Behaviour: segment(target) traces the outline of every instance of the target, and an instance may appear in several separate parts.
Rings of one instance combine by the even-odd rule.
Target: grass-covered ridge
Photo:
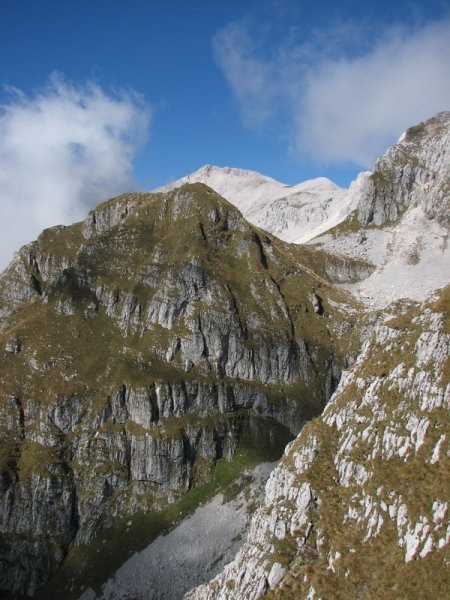
[[[308,482],[317,497],[315,505],[307,514],[309,536],[305,542],[304,532],[273,541],[274,550],[268,557],[269,562],[279,562],[287,570],[281,585],[263,596],[271,599],[296,600],[306,598],[313,587],[317,597],[342,600],[386,598],[390,600],[416,598],[447,598],[450,580],[446,563],[448,556],[448,536],[447,532],[450,467],[447,436],[450,422],[445,391],[449,386],[447,310],[448,288],[443,290],[437,300],[422,306],[412,304],[375,333],[353,369],[352,373],[321,417],[305,427],[283,460],[284,467],[295,474],[296,455],[312,445],[317,448],[317,456],[305,470],[296,476],[295,490]],[[281,510],[293,511],[287,500],[279,498]],[[436,506],[447,506],[441,516],[436,511]],[[428,356],[424,350],[426,343],[430,348]]]

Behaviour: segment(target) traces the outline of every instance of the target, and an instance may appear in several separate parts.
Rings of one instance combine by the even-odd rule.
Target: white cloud
[[[354,26],[319,32],[297,45],[285,42],[272,49],[272,55],[264,59],[255,49],[255,44],[244,24],[235,24],[223,30],[215,39],[215,47],[219,38],[224,49],[218,56],[218,61],[239,103],[245,123],[254,110],[258,111],[258,101],[264,107],[258,126],[276,118],[282,125],[281,135],[286,136],[291,153],[298,158],[310,157],[321,163],[352,163],[367,168],[371,167],[375,158],[394,142],[404,129],[440,111],[450,109],[450,20],[445,20],[413,28],[392,27],[376,35],[371,31],[365,43],[360,43],[366,33],[361,31],[359,36]],[[354,36],[359,54],[352,55],[352,39],[349,35]],[[254,65],[257,76],[254,88],[251,71]]]
[[[400,30],[393,30],[380,39],[370,52],[358,58],[324,61],[307,80],[306,90],[296,113],[296,137],[293,144],[296,150],[306,149],[314,157],[325,161],[336,162],[348,160],[365,167],[370,167],[377,155],[386,149],[404,129],[440,111],[450,109],[450,22],[427,26],[413,33]]]
[[[251,128],[257,128],[264,124],[272,114],[272,97],[275,92],[274,83],[274,75],[271,63],[265,63],[257,58],[256,51],[251,38],[242,26],[238,23],[231,23],[213,37],[213,48],[216,61],[222,69],[239,103],[242,118],[245,125]]]
[[[11,101],[0,108],[0,211],[2,227],[0,242],[0,268],[4,267],[18,247],[36,237],[43,228],[57,224],[68,224],[84,217],[87,211],[104,199],[124,191],[132,185],[132,159],[137,150],[146,141],[151,112],[137,94],[123,92],[115,97],[109,96],[97,85],[89,83],[83,86],[73,86],[58,75],[52,75],[47,87],[30,97],[15,89],[11,89]]]

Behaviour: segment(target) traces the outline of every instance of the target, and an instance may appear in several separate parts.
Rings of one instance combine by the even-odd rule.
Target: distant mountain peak
[[[196,171],[155,191],[167,191],[186,183],[201,182],[212,188],[238,208],[251,223],[269,231],[286,241],[303,242],[307,241],[343,220],[349,212],[346,199],[347,190],[341,188],[326,177],[321,177],[304,181],[296,185],[288,185],[254,171],[236,168],[205,165]]]

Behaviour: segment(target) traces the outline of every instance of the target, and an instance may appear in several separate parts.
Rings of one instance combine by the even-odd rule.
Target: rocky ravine
[[[450,477],[449,409],[450,405],[449,362],[450,326],[449,319],[450,291],[447,287],[436,303],[413,305],[401,316],[380,315],[355,364],[343,376],[338,388],[321,417],[304,427],[298,438],[287,447],[284,457],[268,481],[264,503],[253,519],[247,542],[234,560],[211,583],[185,595],[186,600],[209,600],[275,598],[303,600],[326,599],[382,598],[396,600],[400,598],[447,599],[450,586],[448,566]]]
[[[165,194],[128,194],[97,207],[82,224],[45,230],[37,241],[21,249],[1,278],[0,422],[2,439],[0,458],[0,588],[13,594],[34,593],[61,564],[68,552],[95,539],[100,531],[124,517],[159,509],[212,478],[217,461],[232,459],[243,438],[262,436],[268,445],[281,436],[279,422],[296,434],[304,423],[320,413],[339,380],[342,365],[357,348],[360,339],[351,332],[355,317],[342,302],[346,298],[302,262],[302,253],[249,226],[238,211],[210,189],[197,183]],[[76,597],[76,590],[65,590],[66,597]]]
[[[243,473],[241,484],[246,484],[234,499],[220,494],[197,508],[193,514],[189,516],[167,534],[159,537],[141,552],[133,554],[103,586],[101,592],[97,595],[90,589],[86,589],[78,600],[121,600],[125,598],[152,600],[171,600],[181,597],[185,592],[215,576],[228,562],[234,558],[245,539],[253,508],[261,502],[265,484],[276,463],[262,463],[252,471]]]

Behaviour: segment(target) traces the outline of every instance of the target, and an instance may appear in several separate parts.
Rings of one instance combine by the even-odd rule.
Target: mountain
[[[347,288],[371,306],[383,306],[405,297],[424,301],[434,290],[443,287],[450,279],[450,256],[448,247],[450,156],[449,112],[438,114],[426,122],[412,127],[377,161],[373,172],[361,173],[348,191],[338,187],[326,178],[318,178],[291,187],[250,171],[235,169],[206,166],[163,189],[169,189],[185,182],[201,182],[210,186],[236,206],[251,223],[268,231],[287,242],[312,244],[316,249],[330,255],[330,262],[337,256],[366,264],[369,277],[362,283],[358,273],[358,283],[346,281],[338,272],[336,283],[352,283]]]
[[[420,301],[426,300],[436,289],[440,289],[450,281],[450,251],[448,245],[448,234],[450,210],[450,113],[440,113],[426,122],[410,128],[401,136],[400,140],[377,161],[373,172],[360,174],[349,190],[349,195],[355,199],[355,209],[337,226],[311,241],[315,248],[333,254],[366,261],[374,265],[373,273],[364,281],[346,288],[373,306],[385,306],[404,297]]]
[[[82,223],[45,230],[37,240],[21,248],[0,278],[0,586],[3,596],[92,600],[145,599],[258,599],[445,598],[450,588],[446,567],[448,559],[449,439],[449,308],[448,235],[450,113],[442,113],[408,131],[376,164],[373,172],[360,175],[347,193],[323,178],[290,187],[249,171],[206,167],[170,187],[153,193],[128,193],[97,206]],[[256,490],[277,460],[262,498]]]
[[[109,528],[109,543],[128,520],[137,527],[139,519],[165,522],[157,511],[217,477],[216,466],[236,456],[237,466],[279,456],[285,444],[309,420],[320,413],[335,387],[342,368],[360,343],[352,338],[353,314],[347,314],[347,298],[302,262],[302,252],[250,226],[236,208],[203,184],[192,184],[164,194],[127,194],[97,207],[83,223],[45,230],[37,240],[22,249],[1,277],[0,312],[2,316],[0,356],[2,449],[1,454],[2,547],[1,578],[3,590],[33,594],[66,557],[65,564],[80,560],[79,546],[87,545]],[[333,337],[343,339],[337,347]]]
[[[354,211],[338,227],[310,243],[318,252],[339,252],[355,259],[370,256],[377,268],[366,280],[346,288],[373,292],[366,305],[367,328],[363,334],[365,342],[355,363],[344,372],[337,389],[320,417],[305,426],[293,443],[289,444],[280,463],[268,481],[263,505],[253,517],[247,541],[232,562],[213,581],[185,595],[186,600],[285,598],[300,600],[372,598],[447,598],[450,591],[450,577],[448,573],[450,473],[450,385],[449,358],[450,336],[450,297],[448,248],[450,113],[443,113],[412,128],[376,164],[373,173],[361,174],[350,192],[358,201]],[[396,302],[386,292],[387,283],[395,292]],[[405,300],[429,296],[424,302]]]
[[[294,186],[289,186],[255,172],[246,170],[206,165],[195,172],[155,191],[168,191],[186,183],[204,183],[215,190],[240,210],[244,217],[253,224],[270,232],[286,242],[303,243],[342,221],[348,214],[351,209],[346,190],[340,188],[328,179],[323,177],[306,181]]]

